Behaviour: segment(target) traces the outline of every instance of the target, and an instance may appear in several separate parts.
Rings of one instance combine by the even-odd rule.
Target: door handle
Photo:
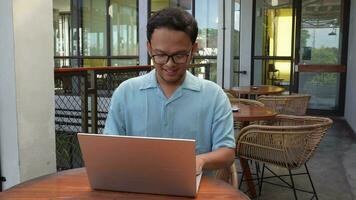
[[[241,74],[242,74],[246,75],[247,73],[247,71],[245,70],[241,70],[243,71],[234,71],[234,73]]]

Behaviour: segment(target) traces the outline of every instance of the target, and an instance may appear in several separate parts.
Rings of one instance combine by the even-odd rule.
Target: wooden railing
[[[299,64],[298,67],[298,72],[325,72],[334,73],[332,72],[339,73],[337,72],[341,73],[346,72],[346,67],[345,65],[333,64],[318,64],[320,65],[314,64]]]

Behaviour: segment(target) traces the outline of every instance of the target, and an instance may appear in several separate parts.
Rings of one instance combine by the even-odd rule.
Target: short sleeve
[[[234,136],[233,121],[233,116],[230,103],[227,97],[224,92],[220,89],[217,96],[215,104],[214,117],[212,128],[212,134],[213,132],[212,141],[212,150],[215,150],[223,147],[234,148],[235,148],[236,145]]]

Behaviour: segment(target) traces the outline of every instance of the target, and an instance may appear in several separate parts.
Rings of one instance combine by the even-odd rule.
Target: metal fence
[[[56,140],[57,170],[59,171],[83,166],[83,162],[77,138],[77,132],[102,133],[110,104],[111,97],[115,88],[127,79],[145,74],[151,70],[152,66],[135,66],[133,67],[112,67],[90,68],[59,68],[55,69],[55,122]],[[210,64],[195,64],[190,67],[190,71],[194,74],[205,79],[210,79]]]

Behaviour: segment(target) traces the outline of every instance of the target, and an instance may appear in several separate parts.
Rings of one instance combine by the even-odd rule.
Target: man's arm
[[[235,156],[235,150],[231,148],[223,147],[222,147],[211,152],[202,154],[196,156],[196,170],[197,174],[201,173],[202,169],[214,170],[217,169],[224,168],[229,166],[234,162]]]
[[[216,96],[214,110],[214,117],[212,127],[212,151],[207,153],[201,154],[196,156],[196,169],[199,173],[203,167],[203,169],[213,170],[228,167],[233,163],[235,156],[235,142],[233,124],[233,117],[229,100],[221,88]]]
[[[105,120],[105,125],[104,129],[103,134],[114,135],[124,135],[126,134],[125,127],[125,121],[123,113],[122,109],[121,111],[120,101],[123,101],[119,98],[124,95],[123,90],[121,84],[114,92],[111,99],[110,106],[106,121]]]

